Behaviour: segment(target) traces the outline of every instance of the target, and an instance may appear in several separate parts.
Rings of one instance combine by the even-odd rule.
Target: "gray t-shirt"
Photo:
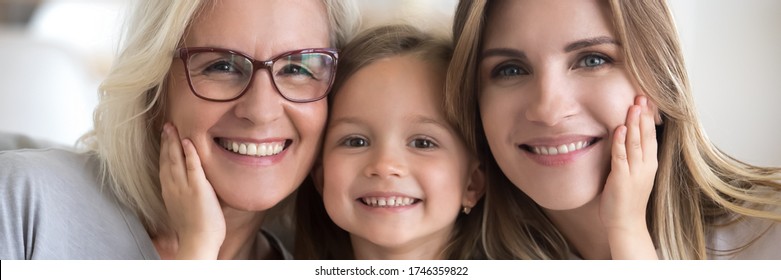
[[[0,237],[0,259],[160,259],[154,246],[139,218],[129,209],[121,205],[108,187],[101,184],[98,161],[93,155],[57,149],[21,150],[0,152]]]
[[[0,151],[0,259],[160,259],[158,254],[140,219],[134,212],[121,204],[108,186],[101,185],[98,160],[95,155],[56,149]],[[292,259],[292,255],[287,251],[278,238],[268,231],[262,230],[255,238],[265,238],[282,259]]]

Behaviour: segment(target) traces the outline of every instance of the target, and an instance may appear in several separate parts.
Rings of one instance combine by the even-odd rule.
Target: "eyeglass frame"
[[[273,57],[268,60],[256,60],[251,56],[241,52],[229,49],[222,48],[202,47],[180,47],[175,50],[174,58],[178,58],[182,61],[188,84],[193,94],[198,97],[205,100],[215,102],[228,102],[236,100],[243,96],[252,85],[255,73],[261,68],[266,69],[272,83],[277,93],[286,100],[296,103],[305,103],[314,102],[322,99],[329,95],[332,86],[335,79],[338,61],[338,53],[337,49],[331,48],[311,48],[294,50],[288,51]],[[202,96],[196,92],[191,79],[188,62],[189,58],[192,54],[210,52],[227,53],[244,57],[250,61],[252,65],[252,72],[249,78],[249,82],[241,92],[235,97],[228,99],[215,99]],[[329,55],[334,61],[331,67],[332,74],[326,90],[323,95],[313,99],[292,99],[282,94],[277,85],[272,72],[274,63],[279,59],[287,56],[299,54],[307,54],[310,53],[317,53]]]

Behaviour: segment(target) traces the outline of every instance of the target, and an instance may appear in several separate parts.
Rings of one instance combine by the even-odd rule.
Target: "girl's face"
[[[258,70],[247,92],[237,100],[226,102],[212,102],[197,97],[189,88],[182,60],[176,59],[170,69],[165,117],[177,127],[180,137],[191,139],[197,149],[206,175],[221,201],[231,207],[246,210],[264,210],[272,207],[295,190],[309,172],[319,147],[321,134],[327,117],[327,104],[325,100],[308,103],[295,103],[285,100],[274,87],[266,70]],[[287,1],[275,0],[270,1],[224,1],[208,4],[195,19],[184,41],[185,47],[209,47],[224,48],[242,52],[260,60],[266,60],[287,51],[306,48],[329,48],[329,26],[323,1],[297,1],[294,5]],[[225,143],[246,147],[244,152],[222,148]],[[267,150],[266,156],[247,155],[247,150],[262,150]]]
[[[419,250],[433,255],[417,258],[435,258],[449,238],[456,218],[463,205],[473,206],[479,196],[476,191],[466,190],[472,182],[471,175],[477,169],[477,163],[470,156],[465,145],[444,118],[441,106],[445,70],[410,55],[380,59],[357,71],[339,91],[333,105],[323,148],[322,191],[325,207],[329,215],[337,225],[351,234],[357,258],[365,248],[403,253],[407,250]]]
[[[480,90],[479,102],[482,121],[490,148],[501,169],[514,184],[544,208],[558,210],[577,208],[598,197],[609,173],[610,148],[612,132],[625,121],[628,109],[641,92],[625,67],[622,49],[614,35],[608,4],[598,0],[562,1],[513,0],[492,2],[484,38],[479,68]]]

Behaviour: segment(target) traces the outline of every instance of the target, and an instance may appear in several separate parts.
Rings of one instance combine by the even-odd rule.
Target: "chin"
[[[589,185],[579,184],[574,185],[561,185],[539,188],[535,190],[524,191],[532,200],[543,208],[550,210],[555,210],[559,211],[576,209],[581,207],[598,198],[601,193],[602,188],[594,184]]]
[[[282,201],[296,189],[292,187],[289,191],[285,190],[273,189],[265,188],[261,186],[239,186],[226,189],[215,187],[215,191],[220,201],[225,205],[238,210],[249,211],[264,211],[274,207]]]

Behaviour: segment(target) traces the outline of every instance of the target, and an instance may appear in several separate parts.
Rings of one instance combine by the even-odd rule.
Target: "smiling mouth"
[[[292,144],[292,140],[287,140],[281,141],[260,143],[242,142],[233,141],[221,138],[215,138],[214,141],[226,150],[241,155],[261,157],[277,155],[286,149]]]
[[[389,197],[361,197],[356,200],[366,205],[371,207],[380,208],[402,207],[415,204],[421,201],[420,199],[410,197],[396,196]]]
[[[575,141],[570,143],[562,144],[555,146],[536,145],[532,146],[532,145],[523,144],[519,145],[520,148],[534,154],[543,155],[560,155],[572,153],[586,148],[593,145],[601,140],[601,138],[594,138],[590,140]]]

